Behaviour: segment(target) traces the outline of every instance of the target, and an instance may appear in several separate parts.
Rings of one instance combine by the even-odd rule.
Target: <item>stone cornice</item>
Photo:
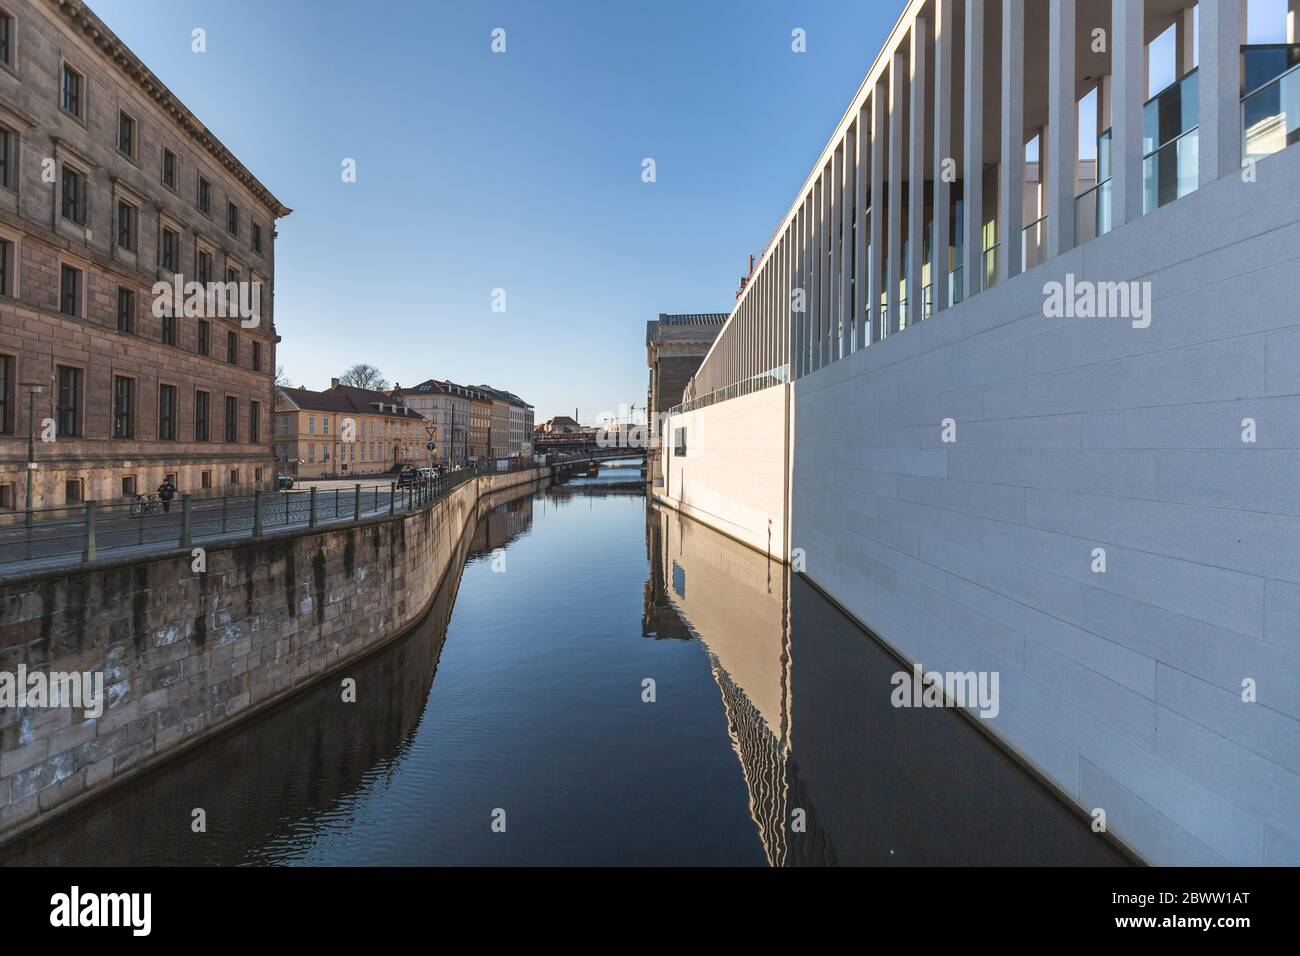
[[[201,146],[261,202],[274,218],[283,218],[293,211],[282,204],[145,65],[91,10],[78,0],[46,0],[60,14],[124,75],[130,79],[170,117],[180,130]]]

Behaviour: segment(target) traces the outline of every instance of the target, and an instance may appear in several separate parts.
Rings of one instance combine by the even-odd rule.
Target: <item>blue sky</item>
[[[584,422],[646,396],[644,323],[661,312],[728,311],[748,254],[759,251],[786,210],[902,9],[902,0],[805,4],[788,0],[479,2],[440,0],[367,4],[334,0],[92,0],[93,9],[294,213],[278,225],[276,302],[281,361],[296,384],[320,388],[354,361],[370,361],[392,381],[413,383],[431,376],[512,389],[536,406],[538,420],[579,409]],[[796,26],[807,30],[807,53],[793,54],[789,35]],[[207,53],[191,52],[191,29],[206,29]],[[491,53],[491,30],[506,30],[506,53]],[[357,183],[343,183],[342,159],[357,160]],[[656,160],[656,183],[640,180],[645,156]],[[494,288],[506,289],[506,312],[490,310]]]

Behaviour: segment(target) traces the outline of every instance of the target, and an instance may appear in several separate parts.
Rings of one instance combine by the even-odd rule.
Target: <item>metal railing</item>
[[[466,481],[482,476],[528,470],[539,467],[531,462],[511,462],[503,469],[491,461],[436,476],[368,485],[357,482],[352,487],[271,492],[256,491],[250,495],[200,498],[180,494],[164,512],[160,501],[152,504],[154,510],[141,512],[135,500],[104,502],[88,501],[78,505],[0,513],[0,578],[24,572],[122,556],[187,548],[203,543],[258,538],[273,532],[359,522],[365,519],[419,510],[441,500]]]
[[[778,385],[784,384],[789,381],[789,365],[783,365],[712,391],[702,396],[689,400],[669,409],[668,415],[673,416],[681,414]]]

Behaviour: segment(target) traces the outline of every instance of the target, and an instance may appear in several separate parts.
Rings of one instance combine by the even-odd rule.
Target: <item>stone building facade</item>
[[[29,473],[34,508],[119,499],[153,489],[170,474],[181,491],[203,495],[274,486],[270,423],[277,338],[273,318],[275,220],[290,213],[97,17],[78,0],[5,0],[0,7],[0,159],[0,510],[24,509]],[[196,298],[191,308],[156,315],[154,283],[180,281],[230,282],[239,309]],[[35,467],[28,469],[30,427]]]
[[[659,417],[683,401],[683,390],[701,364],[728,317],[726,313],[698,313],[694,314],[660,314],[658,319],[647,322],[646,343],[649,378],[647,401],[647,437],[652,447],[648,449],[650,474],[655,477],[660,475],[657,442]]]

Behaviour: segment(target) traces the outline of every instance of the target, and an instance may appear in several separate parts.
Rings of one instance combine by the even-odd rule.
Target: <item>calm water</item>
[[[895,661],[800,580],[789,583],[780,566],[685,518],[647,506],[633,468],[529,493],[491,512],[466,540],[464,574],[448,582],[422,626],[347,672],[357,680],[358,702],[344,705],[333,679],[0,851],[3,863],[601,864],[1112,863],[1121,859],[977,731],[949,711],[894,710],[888,700]],[[190,832],[191,810],[206,809],[208,833]],[[491,831],[496,811],[504,811],[505,833]],[[643,701],[645,680],[653,680],[654,702]]]

